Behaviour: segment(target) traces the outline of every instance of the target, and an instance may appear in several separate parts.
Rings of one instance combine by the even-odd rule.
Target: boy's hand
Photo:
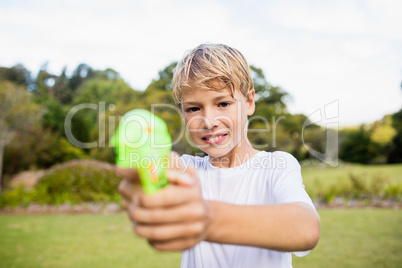
[[[170,184],[154,194],[148,195],[143,192],[139,180],[139,176],[137,170],[117,168],[116,173],[124,179],[119,186],[119,191],[123,198],[122,205],[128,212],[129,216],[133,223],[135,233],[139,236],[147,239],[155,249],[165,251],[183,250],[194,246],[198,243],[206,238],[210,219],[209,213],[206,202],[202,197],[200,184],[194,169],[190,168],[183,170],[180,165],[177,154],[174,153],[170,155],[170,165],[167,176],[170,182]]]

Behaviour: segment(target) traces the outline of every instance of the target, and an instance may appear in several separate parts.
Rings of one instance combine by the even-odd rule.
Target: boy
[[[236,50],[225,45],[203,44],[186,54],[176,67],[173,80],[173,88],[174,96],[192,140],[207,156],[203,158],[185,155],[179,159],[173,154],[168,176],[171,184],[153,195],[144,195],[138,185],[138,174],[135,170],[117,169],[117,174],[124,178],[118,189],[123,197],[122,206],[127,209],[137,235],[146,238],[153,247],[161,251],[183,250],[182,267],[291,267],[291,252],[302,257],[317,244],[319,237],[319,220],[314,207],[302,184],[300,166],[294,157],[284,152],[269,153],[255,150],[247,139],[247,117],[253,114],[255,108],[253,84],[249,67],[243,56]]]

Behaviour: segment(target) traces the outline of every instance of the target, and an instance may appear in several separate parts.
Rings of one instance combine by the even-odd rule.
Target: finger
[[[197,179],[198,178],[193,177],[188,173],[183,173],[179,171],[174,169],[171,169],[167,171],[167,174],[166,174],[169,181],[170,182],[174,184],[186,186],[190,186],[195,184]]]
[[[143,207],[147,208],[151,208],[166,207],[174,206],[189,202],[190,200],[194,200],[193,201],[202,199],[201,195],[198,190],[198,188],[193,187],[182,187],[174,185],[170,185],[151,195],[141,195],[140,203]]]
[[[121,194],[123,198],[130,202],[135,195],[137,195],[142,192],[142,188],[137,184],[135,184],[132,182],[126,179],[123,179],[120,183],[118,187],[118,190],[120,194]]]
[[[128,208],[129,203],[126,199],[122,199],[121,203],[121,207],[125,210],[129,209]]]
[[[204,223],[196,221],[197,222],[191,222],[183,224],[171,224],[155,225],[135,224],[134,229],[135,233],[139,236],[150,240],[159,241],[182,238],[198,236],[205,231]]]
[[[183,238],[175,239],[160,241],[150,240],[148,241],[151,246],[157,250],[162,251],[180,251],[191,248],[197,244],[197,243],[202,240],[196,237],[191,237],[189,238]]]
[[[138,196],[135,196],[131,202],[127,204],[127,213],[129,218],[132,222],[136,224],[137,223],[133,216],[135,215],[135,213],[139,208]]]
[[[180,155],[176,152],[174,151],[170,151],[168,157],[168,168],[172,170],[178,170],[178,171],[182,170],[183,166],[180,159]]]
[[[137,169],[122,168],[117,166],[116,167],[115,172],[117,176],[128,180],[134,182],[139,183],[140,179],[139,178],[139,174]]]
[[[146,209],[139,206],[130,211],[130,219],[136,222],[146,224],[162,224],[184,222],[189,222],[198,220],[202,220],[207,214],[206,207],[196,202],[183,206],[176,206],[167,208],[159,209],[160,208],[152,209]]]
[[[131,196],[130,192],[132,191],[132,183],[131,183],[125,179],[124,179],[119,183],[118,190],[118,191],[123,198],[123,199],[130,200],[131,200]]]

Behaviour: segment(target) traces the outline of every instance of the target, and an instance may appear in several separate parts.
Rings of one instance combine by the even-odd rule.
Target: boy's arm
[[[314,248],[318,241],[319,237],[319,220],[314,210],[310,205],[301,202],[284,204],[268,205],[259,205],[253,206],[247,205],[236,205],[213,201],[207,201],[207,204],[211,219],[207,231],[206,240],[212,242],[253,246],[267,248],[282,251],[304,251]]]
[[[134,231],[140,236],[147,239],[153,247],[161,251],[183,250],[194,246],[202,240],[219,243],[246,245],[284,251],[302,251],[311,249],[317,244],[319,236],[319,221],[315,211],[306,203],[294,203],[271,205],[236,205],[213,201],[209,201],[202,198],[200,185],[194,171],[184,174],[180,174],[179,178],[169,178],[176,180],[171,185],[152,195],[146,195],[135,189],[134,184],[136,175],[124,174],[121,169],[118,174],[125,178],[119,188],[123,198],[123,205],[128,211],[129,216],[134,223]],[[187,181],[191,176],[192,182]]]

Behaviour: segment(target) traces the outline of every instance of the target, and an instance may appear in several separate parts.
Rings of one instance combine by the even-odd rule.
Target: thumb
[[[168,167],[167,176],[168,180],[173,184],[186,186],[190,186],[195,184],[197,180],[196,174],[195,170],[191,167],[184,167],[177,152],[171,151],[169,155],[169,163]]]
[[[127,168],[122,168],[118,166],[116,166],[115,170],[115,174],[120,177],[127,180],[135,183],[139,183],[139,174],[137,169]]]

